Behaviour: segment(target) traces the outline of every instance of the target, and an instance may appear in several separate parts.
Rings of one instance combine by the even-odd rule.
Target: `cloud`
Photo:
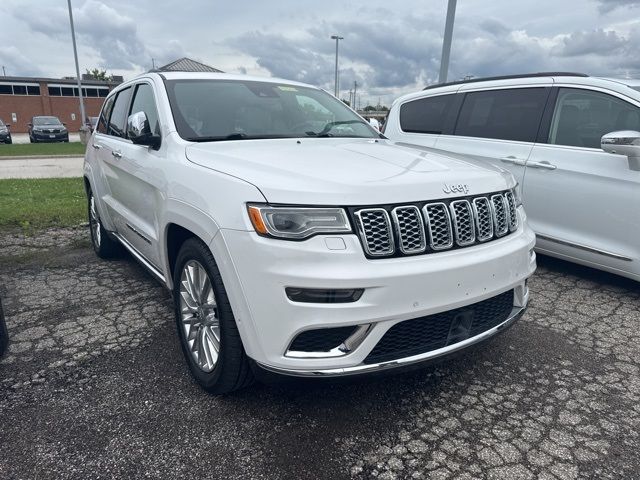
[[[554,53],[560,56],[578,56],[592,54],[610,56],[619,53],[627,44],[627,40],[614,31],[606,31],[602,29],[597,29],[592,31],[581,31],[575,32],[563,38],[561,45],[556,49]]]
[[[25,56],[14,46],[0,46],[0,65],[5,67],[5,69],[7,76],[43,76],[43,73],[40,67],[35,64]]]
[[[640,6],[640,0],[597,0],[599,4],[599,10],[603,13],[607,13],[619,7],[636,7]]]

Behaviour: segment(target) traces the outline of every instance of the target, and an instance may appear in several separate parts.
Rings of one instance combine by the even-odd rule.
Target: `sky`
[[[371,0],[365,1],[251,0],[172,0],[72,0],[81,72],[96,67],[129,79],[152,68],[186,56],[228,72],[277,77],[310,83],[334,92],[335,41],[329,39],[334,33],[344,37],[340,44],[340,76],[341,98],[348,98],[348,91],[357,81],[361,105],[390,104],[395,97],[437,82],[447,0]],[[577,71],[599,76],[640,78],[640,0],[458,0],[449,74],[449,79],[542,71]],[[61,77],[75,75],[67,6],[66,0],[3,0],[0,15],[0,64],[9,76]]]

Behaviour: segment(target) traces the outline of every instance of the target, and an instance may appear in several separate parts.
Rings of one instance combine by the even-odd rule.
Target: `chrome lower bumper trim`
[[[506,320],[500,324],[480,334],[457,343],[435,350],[416,355],[395,360],[371,364],[362,364],[350,367],[313,370],[290,369],[266,365],[258,362],[258,366],[263,369],[270,372],[283,375],[299,377],[336,377],[378,372],[411,365],[430,360],[453,353],[480,342],[486,340],[509,327],[519,319],[524,313],[527,307],[526,305],[521,307],[514,307]]]

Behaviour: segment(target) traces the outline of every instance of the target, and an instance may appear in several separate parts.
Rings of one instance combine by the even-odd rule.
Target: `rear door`
[[[537,86],[498,88],[457,93],[462,97],[462,104],[452,134],[439,136],[435,144],[436,148],[463,154],[482,162],[488,162],[509,170],[522,185],[524,180],[525,165],[535,142],[550,88],[542,85]]]
[[[544,136],[533,149],[528,163],[523,193],[523,201],[531,225],[538,235],[538,249],[575,258],[589,264],[604,265],[627,272],[633,268],[631,259],[640,257],[640,215],[637,210],[640,203],[640,172],[630,170],[627,157],[603,152],[600,147],[601,136],[616,130],[640,130],[640,104],[612,92],[582,87],[554,89],[555,106]]]

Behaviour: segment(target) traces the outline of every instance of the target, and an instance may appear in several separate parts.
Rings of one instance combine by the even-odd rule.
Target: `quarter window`
[[[130,110],[130,114],[141,112],[144,112],[148,120],[151,133],[155,135],[160,135],[160,131],[158,118],[158,114],[154,98],[153,89],[149,84],[144,83],[137,86],[135,95]]]
[[[568,88],[560,88],[549,135],[549,144],[564,145],[599,149],[602,136],[613,131],[624,130],[631,130],[640,131],[640,108],[634,106],[627,102],[610,95],[594,91]]]
[[[529,142],[535,141],[549,90],[545,88],[518,88],[467,93],[462,106],[454,135]]]
[[[129,87],[118,93],[115,102],[110,118],[106,134],[118,137],[124,137],[128,107],[132,89]]]
[[[400,123],[401,129],[405,132],[414,133],[437,134],[441,134],[446,117],[455,96],[451,94],[424,98],[408,102],[404,104],[400,107]]]

